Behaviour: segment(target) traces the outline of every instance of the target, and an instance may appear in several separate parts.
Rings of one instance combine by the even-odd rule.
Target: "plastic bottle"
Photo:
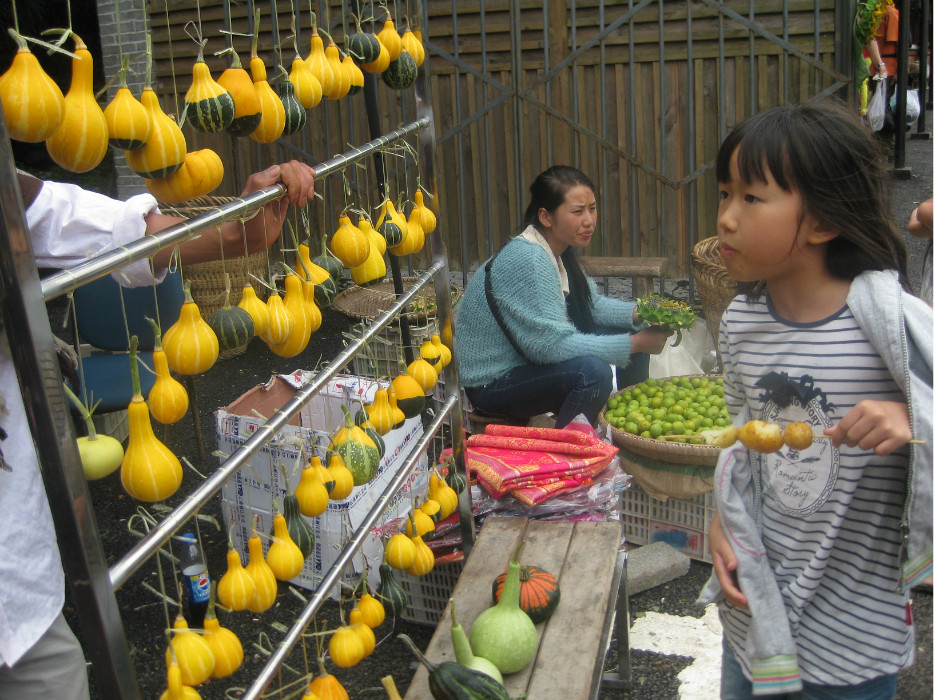
[[[210,591],[210,579],[204,556],[198,541],[192,533],[185,533],[182,537],[183,548],[180,557],[180,565],[188,597],[188,609],[187,620],[190,628],[202,628],[205,614],[208,606]]]

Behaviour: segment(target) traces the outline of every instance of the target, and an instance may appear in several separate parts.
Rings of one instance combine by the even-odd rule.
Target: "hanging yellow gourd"
[[[246,610],[256,592],[256,585],[252,577],[242,565],[239,552],[230,545],[227,554],[227,570],[220,580],[217,585],[217,597],[224,606],[233,611]]]
[[[155,419],[165,425],[175,423],[186,414],[189,403],[189,398],[185,387],[171,375],[165,353],[162,348],[161,341],[161,329],[154,319],[149,319],[154,334],[153,367],[156,379],[147,399],[150,412]]]
[[[389,248],[391,254],[398,256],[402,256],[416,253],[420,251],[424,245],[425,237],[424,232],[421,226],[419,217],[410,217],[407,221],[403,234],[403,238],[400,244]]]
[[[351,627],[360,639],[363,644],[363,658],[367,657],[372,653],[375,648],[376,640],[373,630],[363,622],[363,617],[359,608],[355,608],[350,611],[349,622]]]
[[[192,82],[184,98],[186,105],[186,119],[199,131],[209,134],[217,133],[228,128],[234,119],[236,110],[234,98],[226,88],[213,79],[209,68],[204,60],[203,49],[208,40],[204,39],[199,44],[199,49],[192,73]]]
[[[72,76],[70,88],[64,99],[64,114],[58,129],[46,141],[46,147],[54,162],[67,170],[74,172],[85,172],[94,168],[102,161],[109,143],[108,127],[103,111],[95,99],[93,87],[93,58],[87,47],[78,35],[71,32],[76,44],[72,61]]]
[[[161,202],[167,204],[176,204],[207,195],[219,187],[224,177],[224,167],[220,156],[211,149],[207,148],[187,153],[180,168],[166,177],[154,178],[146,178],[145,183],[148,190]]]
[[[330,248],[335,255],[345,267],[352,268],[365,262],[369,254],[370,243],[361,230],[354,226],[346,213],[342,213],[339,217],[339,225],[332,238]]]
[[[291,330],[285,340],[279,343],[271,343],[267,341],[272,352],[282,357],[293,357],[304,351],[308,344],[312,332],[310,316],[301,280],[298,274],[290,273],[284,279],[285,293],[282,306],[291,316],[294,322]]]
[[[278,345],[286,341],[294,328],[296,321],[291,312],[285,306],[282,298],[277,291],[270,294],[267,304],[269,315],[269,321],[265,332],[259,336],[269,345]]]
[[[135,150],[141,148],[147,142],[151,128],[149,114],[128,88],[126,81],[126,74],[129,67],[129,55],[125,54],[121,58],[121,66],[119,76],[119,86],[113,98],[104,110],[104,115],[108,130],[109,144],[115,148],[125,150]]]
[[[158,97],[151,86],[152,59],[151,54],[151,37],[147,35],[147,56],[145,84],[141,96],[140,101],[149,116],[151,127],[149,136],[143,148],[124,152],[127,164],[134,172],[148,178],[159,178],[168,176],[180,168],[187,152],[185,137],[176,122],[162,110]]]
[[[300,55],[296,54],[292,62],[289,78],[294,86],[296,96],[305,109],[309,109],[318,105],[322,98],[322,90],[320,82]]]
[[[413,544],[416,544],[413,539],[417,536],[422,536],[427,534],[435,529],[435,524],[430,516],[419,508],[414,508],[406,522],[405,528],[405,532],[413,541]]]
[[[129,356],[133,396],[127,409],[129,436],[120,472],[123,488],[134,498],[148,502],[162,501],[176,492],[182,482],[182,471],[180,462],[170,449],[157,439],[152,429],[149,410],[141,393],[137,355],[138,338],[134,335],[131,339]]]
[[[373,402],[366,409],[368,420],[376,431],[381,435],[385,435],[393,428],[395,423],[392,409],[389,403],[388,391],[384,389],[378,389],[374,394]]]
[[[435,470],[432,470],[429,480],[429,494],[430,498],[438,502],[440,509],[440,519],[444,519],[451,515],[458,507],[458,494],[443,479],[439,478]]]
[[[425,338],[420,347],[419,356],[432,365],[438,375],[443,368],[443,360],[441,351],[429,338]]]
[[[203,373],[213,366],[219,354],[219,343],[215,333],[201,315],[199,308],[191,296],[190,283],[186,282],[184,286],[185,294],[185,302],[182,306],[178,321],[166,331],[162,339],[162,344],[170,369],[181,374],[192,375]]]
[[[418,211],[419,220],[423,230],[426,235],[431,234],[435,229],[437,225],[437,219],[430,207],[426,205],[422,191],[419,187],[414,195],[415,207],[412,211]]]
[[[325,57],[334,77],[330,91],[323,91],[326,98],[332,100],[336,100],[344,97],[348,94],[350,87],[350,77],[343,67],[341,62],[340,53],[335,43],[329,37],[329,43],[325,50]]]
[[[345,625],[340,627],[331,635],[328,646],[328,651],[332,662],[339,667],[346,668],[356,665],[364,656],[365,648],[362,640],[350,626]]]
[[[11,139],[27,142],[39,142],[51,137],[61,124],[64,114],[64,97],[60,88],[43,70],[34,54],[30,51],[24,38],[11,27],[9,32],[17,44],[18,48],[11,65],[0,78],[0,101],[3,105],[5,119]]]
[[[245,569],[254,581],[255,587],[255,592],[246,608],[252,612],[262,612],[270,608],[274,602],[278,591],[278,587],[274,573],[264,559],[262,544],[260,538],[256,533],[254,523],[252,536],[248,540],[249,561]]]
[[[91,415],[87,408],[67,385],[63,383],[63,390],[79,413],[87,428],[88,435],[77,438],[77,444],[84,474],[88,480],[96,480],[109,475],[119,468],[123,460],[124,452],[123,445],[119,440],[107,435],[98,435]]]
[[[259,34],[259,23],[260,11],[257,7],[255,13],[254,32],[250,65],[250,71],[260,105],[261,117],[258,127],[249,135],[253,140],[265,144],[274,142],[282,135],[285,127],[285,110],[280,98],[268,83],[266,67],[262,59],[258,55],[257,51]]]
[[[266,331],[268,327],[270,318],[268,306],[257,296],[251,284],[247,283],[242,290],[241,302],[237,305],[250,315],[254,324],[254,334],[261,337]]]
[[[422,387],[423,391],[427,394],[434,389],[438,382],[438,374],[433,364],[420,357],[412,361],[407,368],[407,374],[411,377]]]
[[[441,357],[441,367],[444,368],[450,363],[452,356],[450,349],[442,342],[440,336],[434,333],[431,337],[431,344],[436,347],[440,353]]]
[[[392,380],[391,387],[398,406],[406,418],[413,418],[421,413],[427,401],[425,392],[416,380],[404,371]]]
[[[406,421],[406,414],[399,408],[397,398],[391,384],[388,393],[388,398],[394,422],[393,424],[393,428],[398,428]]]
[[[325,50],[323,40],[318,32],[315,13],[311,13],[312,32],[310,43],[310,54],[304,59],[307,67],[319,82],[323,96],[331,93],[336,78],[333,69],[325,54]]]
[[[440,503],[432,498],[429,498],[418,508],[431,518],[433,522],[437,523],[442,519]]]
[[[348,52],[343,57],[341,64],[343,69],[349,78],[349,87],[348,94],[353,95],[362,91],[364,83],[364,76],[362,71]]]
[[[221,626],[216,614],[215,599],[217,584],[212,583],[210,596],[207,610],[205,614],[203,638],[211,650],[215,660],[214,669],[211,674],[211,678],[223,678],[231,675],[239,668],[242,663],[244,656],[242,645],[236,634],[229,629]]]
[[[300,481],[295,490],[295,495],[298,501],[300,514],[309,517],[316,517],[327,509],[329,494],[318,470],[320,463],[320,458],[315,456],[301,472]]]
[[[266,562],[276,578],[283,581],[288,581],[298,576],[301,572],[304,565],[304,556],[301,550],[292,539],[288,531],[287,521],[282,513],[276,512],[273,519],[273,540],[266,554]]]
[[[377,36],[386,47],[389,54],[390,61],[396,60],[399,56],[402,50],[402,40],[395,27],[391,16],[386,19],[382,29],[378,32]]]
[[[387,271],[383,253],[386,247],[385,240],[380,234],[375,231],[366,219],[361,218],[359,229],[369,242],[369,252],[365,261],[361,264],[350,269],[352,279],[358,286],[369,286],[380,282],[385,276]]]
[[[169,665],[167,675],[167,690],[161,694],[159,700],[201,700],[201,696],[195,689],[183,684],[181,672],[177,662],[173,657],[172,661]]]
[[[385,619],[385,608],[382,603],[368,592],[364,592],[358,602],[358,607],[361,613],[363,623],[372,629],[379,627]]]
[[[215,659],[208,643],[198,634],[190,630],[186,620],[180,612],[174,620],[171,647],[166,653],[166,662],[170,665],[172,660],[173,652],[181,672],[182,682],[186,685],[192,686],[201,684],[210,677],[214,669]]]
[[[349,700],[349,696],[346,691],[335,676],[328,674],[325,665],[323,656],[319,656],[318,661],[319,675],[314,678],[309,685],[309,692],[317,697],[321,700]]]
[[[311,335],[320,328],[323,320],[321,312],[315,300],[316,289],[316,285],[309,281],[304,280],[301,282],[304,301],[309,320],[309,329]]]
[[[401,39],[402,45],[412,56],[417,66],[421,67],[425,59],[425,49],[419,37],[408,27],[403,33]]]
[[[414,576],[423,576],[429,573],[433,569],[435,560],[434,554],[430,547],[424,542],[421,535],[417,535],[412,539],[416,547],[416,554],[415,559],[412,565],[406,569],[406,572]]]
[[[396,533],[389,538],[384,548],[384,556],[386,563],[396,569],[403,570],[408,568],[414,562],[416,551],[415,545],[409,537],[401,533]]]
[[[220,53],[232,53],[233,57],[231,64],[218,78],[217,83],[229,92],[233,99],[235,107],[233,119],[225,131],[235,137],[247,136],[257,129],[262,117],[261,104],[251,76],[243,67],[236,51],[231,47]]]
[[[335,501],[345,499],[351,494],[354,484],[353,475],[344,462],[342,457],[336,453],[332,453],[328,462],[327,470],[334,482],[334,487],[330,494],[330,499]]]

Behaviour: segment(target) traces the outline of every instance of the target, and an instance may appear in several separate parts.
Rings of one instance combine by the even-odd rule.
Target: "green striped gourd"
[[[201,43],[196,61],[193,67],[193,76],[192,83],[185,96],[186,108],[186,119],[199,131],[209,134],[217,133],[229,127],[235,116],[235,101],[230,92],[214,80],[203,57],[203,50],[206,40]]]
[[[353,473],[355,487],[368,483],[377,473],[380,458],[377,445],[363,429],[355,425],[347,406],[341,405],[344,412],[344,425],[332,438],[332,449],[342,456],[345,466]]]

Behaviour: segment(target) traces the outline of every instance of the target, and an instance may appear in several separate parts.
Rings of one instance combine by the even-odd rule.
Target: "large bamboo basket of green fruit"
[[[680,377],[652,378],[623,389],[610,397],[606,406],[599,416],[600,425],[608,425],[614,444],[637,455],[676,464],[715,466],[721,449],[708,443],[699,432],[729,426],[730,420],[723,397],[722,378],[718,375],[685,375]],[[687,436],[664,440],[665,435]]]

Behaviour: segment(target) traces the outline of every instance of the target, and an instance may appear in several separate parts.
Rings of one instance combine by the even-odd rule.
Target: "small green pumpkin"
[[[389,65],[382,75],[384,81],[390,88],[397,89],[405,89],[414,84],[418,74],[418,67],[415,60],[407,49],[403,49],[396,60],[390,61]]]
[[[445,481],[449,487],[453,489],[459,495],[467,486],[467,481],[464,475],[456,470],[452,465],[449,469],[447,476],[445,477]]]
[[[344,413],[344,426],[332,438],[332,449],[341,456],[346,466],[353,475],[355,487],[368,483],[376,475],[379,465],[380,457],[377,445],[363,429],[355,425],[349,411],[346,406],[342,405]]]
[[[400,244],[403,238],[403,231],[397,224],[387,219],[379,226],[377,230],[384,238],[388,247],[394,247]]]
[[[407,595],[399,582],[394,578],[392,569],[388,563],[382,563],[379,567],[379,571],[381,580],[376,592],[375,596],[383,605],[386,612],[395,617],[400,616],[404,611],[408,603]]]
[[[311,527],[300,513],[298,500],[294,493],[290,493],[283,496],[283,515],[286,521],[289,535],[301,551],[305,558],[309,557],[314,549],[314,536]]]
[[[254,336],[254,323],[250,314],[238,306],[230,306],[229,289],[226,296],[224,305],[213,313],[210,318],[208,324],[217,336],[219,347],[224,350],[229,350],[247,345]]]

